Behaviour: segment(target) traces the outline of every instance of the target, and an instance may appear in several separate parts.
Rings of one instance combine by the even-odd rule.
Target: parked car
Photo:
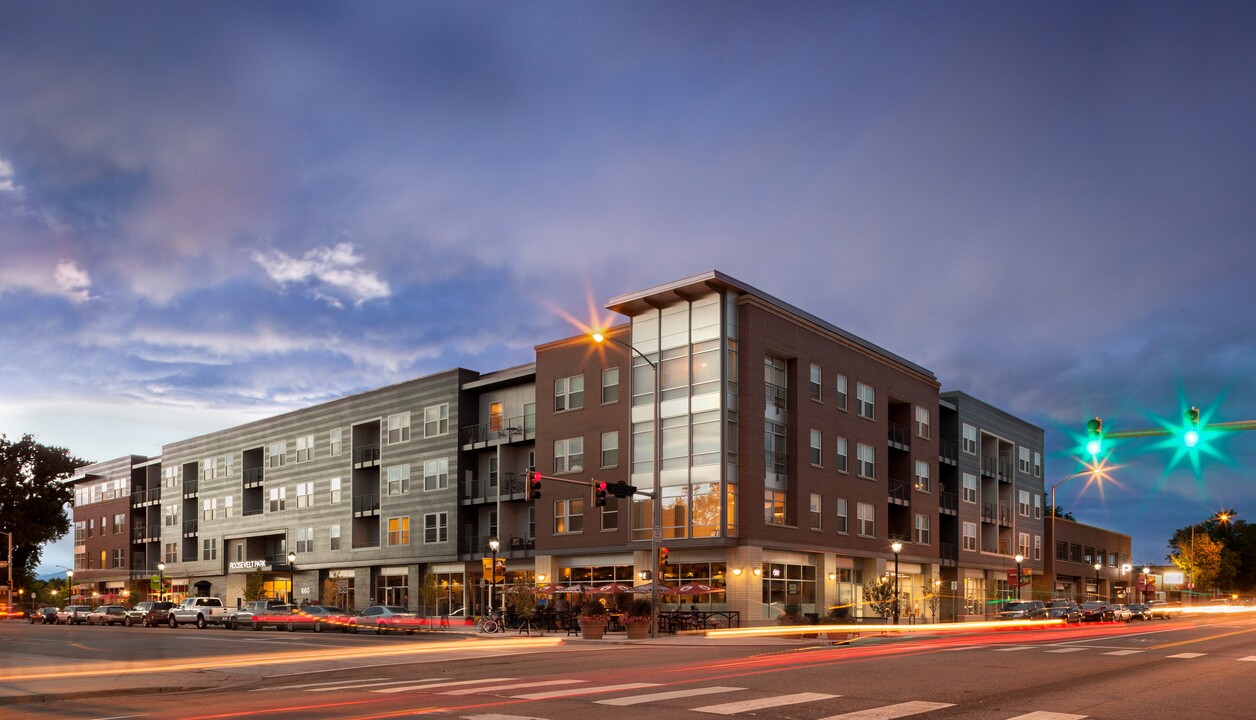
[[[1131,620],[1148,620],[1152,619],[1151,609],[1148,605],[1141,603],[1133,603],[1127,606],[1127,607],[1131,615]]]
[[[346,630],[350,613],[341,608],[333,606],[311,605],[306,606],[294,607],[287,620],[286,629],[291,632],[300,629],[309,629],[315,632],[320,632],[329,627],[339,627]]]
[[[1132,618],[1132,613],[1124,604],[1114,604],[1109,607],[1112,609],[1114,621],[1130,622]]]
[[[1160,600],[1154,600],[1147,603],[1148,611],[1153,618],[1158,617],[1164,619],[1170,619],[1173,609],[1167,602]]]
[[[91,611],[90,606],[84,605],[69,605],[57,612],[56,621],[57,624],[67,624],[71,625],[87,622],[87,617]]]
[[[230,616],[227,623],[228,628],[234,630],[243,627],[252,627],[256,630],[260,630],[261,626],[253,627],[254,616],[272,614],[277,609],[288,606],[280,600],[254,600],[245,603]]]
[[[170,601],[146,601],[137,604],[128,614],[128,619],[132,625],[137,624],[146,627],[155,627],[168,624],[170,611],[175,605]]]
[[[1079,607],[1082,615],[1081,620],[1084,622],[1095,622],[1114,621],[1116,616],[1109,604],[1096,601],[1083,602]]]
[[[38,623],[43,624],[55,624],[57,621],[57,615],[59,608],[49,606],[39,608],[31,612],[28,617],[30,623],[34,624]]]
[[[127,620],[127,611],[125,607],[118,605],[100,605],[89,613],[86,620],[88,625],[98,624],[102,625],[125,624]]]
[[[384,634],[392,630],[404,631],[408,634],[412,634],[420,626],[422,621],[416,614],[400,606],[374,605],[368,607],[356,615],[349,618],[348,631],[356,633],[362,628],[373,628],[377,634]]]
[[[1072,600],[1054,600],[1049,603],[1047,607],[1047,617],[1050,619],[1060,619],[1064,620],[1066,624],[1080,623],[1082,619],[1082,612],[1078,605]]]
[[[169,614],[168,623],[171,628],[177,628],[180,623],[194,623],[197,628],[203,629],[209,625],[218,625],[227,626],[232,615],[219,597],[210,597],[198,596],[185,598],[182,603],[172,608]]]
[[[293,612],[294,606],[287,604],[280,603],[269,605],[264,609],[254,613],[249,623],[252,630],[261,630],[267,627],[273,627],[277,630],[286,629],[288,621]]]
[[[1033,600],[1009,603],[995,615],[997,620],[1015,620],[1044,619],[1047,615],[1045,604],[1041,601]]]

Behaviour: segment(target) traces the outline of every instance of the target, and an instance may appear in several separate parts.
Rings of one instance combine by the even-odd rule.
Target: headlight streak
[[[63,665],[34,667],[25,672],[7,676],[9,681],[20,681],[130,675],[153,673],[158,674],[333,660],[344,660],[377,657],[385,653],[393,657],[402,657],[435,654],[451,650],[482,649],[527,649],[556,646],[563,641],[559,638],[539,638],[495,640],[476,640],[472,646],[465,640],[440,642],[422,646],[397,647],[382,649],[378,646],[337,650],[322,649],[278,654],[252,654],[235,656],[217,660],[194,660],[184,661],[154,660],[129,663],[126,667],[117,667],[115,663],[108,663],[109,667],[75,668]]]
[[[903,625],[856,625],[840,624],[717,629],[705,631],[690,631],[684,634],[704,634],[712,639],[745,637],[784,637],[807,634],[830,633],[841,635],[846,634],[891,633],[899,634],[957,632],[996,628],[1041,627],[1062,626],[1066,622],[1060,618],[1050,620],[1014,620],[961,623],[950,623]]]

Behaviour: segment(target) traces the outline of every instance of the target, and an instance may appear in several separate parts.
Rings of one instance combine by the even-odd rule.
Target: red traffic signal
[[[594,484],[594,507],[605,507],[607,500],[607,483],[603,481],[596,481]]]
[[[529,470],[527,473],[530,488],[529,493],[530,499],[535,500],[541,498],[541,484],[542,476],[539,471]]]

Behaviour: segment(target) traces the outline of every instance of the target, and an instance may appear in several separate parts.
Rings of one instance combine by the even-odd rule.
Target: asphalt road
[[[482,720],[543,720],[668,718],[732,715],[772,718],[872,720],[966,718],[977,720],[1256,718],[1256,614],[1064,628],[988,631],[901,638],[871,638],[847,645],[793,640],[720,640],[674,638],[635,644],[477,636],[352,636],[216,630],[41,627],[15,624],[0,627],[0,698],[9,697],[0,712],[5,718],[391,718],[424,715]],[[16,692],[46,692],[40,702],[14,702]],[[50,677],[49,666],[64,668],[63,677]]]

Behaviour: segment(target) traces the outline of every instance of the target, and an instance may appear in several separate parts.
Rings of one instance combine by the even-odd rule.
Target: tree
[[[877,614],[884,617],[890,615],[893,607],[895,590],[893,578],[888,575],[869,581],[863,587],[865,601]]]
[[[440,596],[440,590],[438,582],[438,576],[434,573],[428,572],[423,577],[423,583],[420,590],[420,597],[423,607],[423,613],[425,616],[430,614],[429,607],[438,609],[438,603]]]
[[[246,581],[244,595],[244,601],[250,601],[264,599],[264,593],[265,577],[261,570],[258,569],[246,576]]]
[[[1170,544],[1172,551],[1167,558],[1184,572],[1188,579],[1193,579],[1195,589],[1216,587],[1219,575],[1222,569],[1222,545],[1204,533],[1197,533],[1193,542],[1188,537]]]
[[[1066,520],[1075,521],[1075,518],[1071,512],[1064,511],[1057,506],[1047,505],[1046,508],[1048,516],[1054,516]]]
[[[66,535],[70,528],[67,507],[73,499],[72,488],[62,483],[77,468],[91,463],[70,455],[68,449],[41,445],[28,433],[15,443],[0,433],[0,531],[12,532],[14,581],[24,586],[29,584],[42,556],[42,546]]]

